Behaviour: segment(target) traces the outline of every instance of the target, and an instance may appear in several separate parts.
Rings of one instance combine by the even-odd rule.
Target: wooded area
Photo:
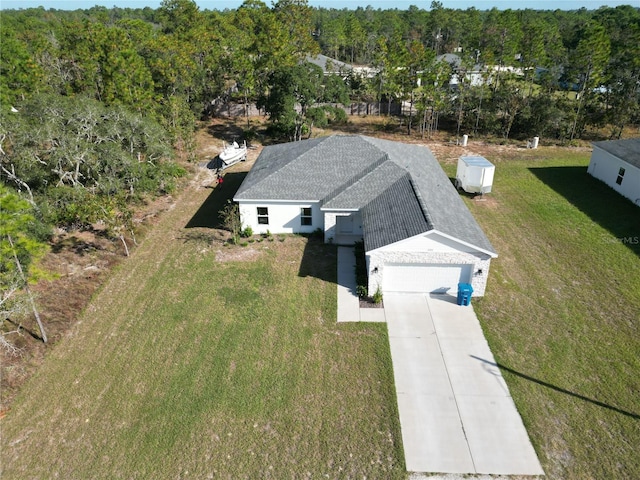
[[[16,210],[11,232],[0,231],[2,242],[1,278],[19,285],[14,258],[28,270],[37,248],[19,246],[46,241],[52,225],[78,229],[101,221],[115,237],[131,228],[131,205],[147,196],[171,191],[184,170],[174,158],[193,158],[196,121],[206,118],[214,101],[254,104],[269,116],[270,132],[276,139],[296,140],[311,135],[312,127],[348,120],[340,106],[355,102],[408,105],[407,131],[427,137],[435,130],[444,128],[457,136],[463,133],[525,139],[537,136],[566,144],[583,137],[589,129],[604,129],[617,139],[628,125],[640,123],[640,9],[629,6],[572,11],[448,9],[435,0],[428,11],[414,6],[406,10],[311,8],[305,0],[278,0],[271,7],[259,0],[246,0],[238,10],[202,11],[193,0],[164,0],[159,9],[104,8],[70,11],[36,9],[2,10],[0,61],[0,176],[3,196],[19,194],[21,199],[8,198],[3,208]],[[348,68],[331,75],[304,59],[319,54],[366,69]],[[246,136],[254,134],[248,119]],[[12,303],[4,299],[0,311]]]

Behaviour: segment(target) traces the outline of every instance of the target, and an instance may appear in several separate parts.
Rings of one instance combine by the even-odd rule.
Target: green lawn
[[[522,152],[523,159],[518,160],[508,155],[490,159],[496,163],[494,190],[484,201],[466,201],[501,256],[492,262],[486,298],[475,300],[475,306],[489,342],[527,427],[548,477],[568,479],[640,478],[640,334],[640,209],[585,172],[589,156],[560,149]]]
[[[195,478],[273,478],[404,477],[404,463],[385,325],[336,325],[336,248],[299,237],[257,241],[246,247],[209,246],[206,230],[183,228],[210,192],[197,193],[192,206],[181,212],[180,202],[148,236],[132,258],[122,264],[92,303],[74,334],[56,346],[35,378],[26,386],[2,425],[3,479],[34,478]],[[223,185],[234,183],[231,174]]]
[[[55,346],[2,421],[2,478],[160,478],[361,478],[390,479],[406,477],[385,325],[336,325],[336,249],[301,237],[256,241],[245,247],[212,246],[207,214],[231,195],[243,177],[228,175],[221,188],[188,190],[150,233],[132,257],[121,264],[95,298],[70,336]],[[501,255],[492,262],[486,298],[472,300],[491,345],[549,478],[640,478],[640,369],[638,323],[640,308],[640,247],[627,239],[640,236],[640,210],[585,174],[588,155],[552,148],[535,151],[510,149],[500,158],[490,158],[497,166],[494,190],[484,201],[464,199]],[[447,172],[453,176],[456,167],[448,163]]]

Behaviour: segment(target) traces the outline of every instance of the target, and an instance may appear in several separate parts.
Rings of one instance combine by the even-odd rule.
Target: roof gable
[[[427,252],[463,252],[476,254],[481,253],[488,255],[495,258],[497,254],[491,251],[487,251],[456,238],[451,237],[433,229],[426,232],[422,232],[412,237],[409,237],[398,242],[381,247],[377,250],[386,250],[414,252],[416,251]]]
[[[368,141],[386,150],[390,159],[410,173],[417,197],[430,224],[438,230],[450,236],[461,240],[486,251],[495,252],[493,247],[469,210],[464,203],[454,186],[429,149],[425,147],[367,137]]]
[[[424,214],[417,197],[409,173],[404,175],[390,185],[362,209],[363,233],[366,252],[424,233],[432,228]]]

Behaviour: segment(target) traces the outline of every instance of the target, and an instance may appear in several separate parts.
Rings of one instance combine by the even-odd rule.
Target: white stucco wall
[[[318,203],[310,202],[305,203],[293,202],[282,202],[272,203],[248,201],[243,201],[239,203],[239,209],[243,228],[250,226],[254,233],[265,233],[268,231],[272,233],[311,233],[319,228],[324,230],[324,219]],[[303,207],[312,209],[312,225],[301,225],[300,214]],[[257,207],[266,207],[268,210],[268,224],[258,224]]]
[[[593,151],[588,169],[588,173],[605,183],[622,195],[629,199],[637,205],[640,205],[640,170],[626,162],[594,145]],[[616,182],[620,168],[624,168],[625,172],[622,183],[619,186]]]
[[[362,237],[362,217],[360,212],[344,211],[323,211],[324,219],[324,239],[325,243],[336,243],[338,235],[344,235],[344,233],[338,231],[338,217],[342,217],[351,216],[353,220],[353,229],[350,235]]]

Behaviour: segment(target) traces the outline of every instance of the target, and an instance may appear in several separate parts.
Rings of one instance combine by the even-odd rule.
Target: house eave
[[[492,258],[496,258],[499,256],[496,252],[485,249],[447,234],[436,229],[432,229],[407,238],[400,241],[377,248],[366,252],[367,254],[374,253],[385,250],[391,245],[395,245],[407,242],[420,237],[424,236],[439,235],[452,241],[470,248],[477,252],[484,253]]]
[[[435,229],[428,232],[427,231],[427,235],[437,234],[460,244],[471,248],[479,252],[487,254],[493,258],[497,258],[498,256],[497,252],[483,248],[469,242],[464,241],[459,238],[449,235],[441,231]]]
[[[361,210],[358,208],[330,208],[322,207],[319,209],[323,212],[346,212],[351,213],[358,212]]]
[[[272,199],[260,199],[240,198],[234,197],[233,200],[235,202],[260,203],[269,204],[302,204],[317,203],[320,201],[316,199],[311,200],[299,199],[294,200]]]

